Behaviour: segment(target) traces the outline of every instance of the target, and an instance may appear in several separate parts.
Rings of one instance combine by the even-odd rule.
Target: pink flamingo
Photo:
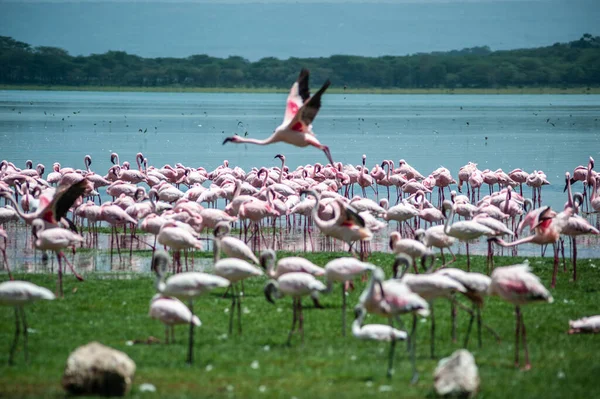
[[[594,227],[584,218],[578,215],[579,206],[583,201],[583,196],[577,192],[575,198],[579,200],[579,204],[574,202],[574,197],[571,191],[571,181],[569,171],[565,174],[568,193],[568,200],[564,208],[574,208],[573,216],[569,217],[566,224],[562,229],[562,233],[570,237],[572,245],[573,281],[576,281],[577,277],[576,267],[577,255],[576,237],[580,235],[591,234],[595,235],[600,234],[600,231]]]
[[[545,302],[552,303],[553,299],[549,292],[541,283],[538,277],[530,272],[530,267],[526,264],[520,264],[509,266],[496,268],[492,274],[489,291],[490,295],[496,295],[508,302],[515,305],[516,317],[515,367],[519,367],[519,347],[521,337],[525,353],[525,364],[524,369],[528,371],[531,367],[527,345],[525,324],[521,313],[520,306],[530,303],[537,302]]]
[[[526,243],[532,243],[540,245],[552,244],[554,249],[554,268],[551,287],[554,288],[556,284],[556,280],[558,269],[558,251],[556,243],[560,237],[560,233],[566,224],[568,219],[573,213],[573,208],[567,208],[559,214],[555,212],[548,206],[544,206],[538,210],[531,212],[529,217],[526,216],[522,223],[535,229],[535,234],[523,238],[509,243],[507,243],[496,237],[490,238],[491,241],[505,247],[511,247],[520,245]]]
[[[261,140],[241,137],[236,135],[225,139],[222,144],[229,142],[238,143],[247,143],[261,145],[266,145],[278,142],[284,142],[299,147],[313,146],[323,151],[329,162],[333,165],[333,161],[328,147],[320,143],[315,136],[312,130],[312,123],[320,108],[321,104],[321,97],[330,84],[328,79],[315,95],[310,96],[308,84],[309,72],[307,69],[302,69],[297,80],[293,85],[288,96],[285,114],[283,122],[268,139]]]
[[[203,247],[202,242],[198,240],[190,230],[189,225],[174,220],[170,220],[165,223],[162,226],[157,237],[158,242],[163,245],[171,248],[174,252],[174,256],[177,266],[176,272],[181,272],[180,251],[190,249],[202,249]],[[186,272],[188,267],[187,260],[187,252],[185,253],[186,261]]]
[[[160,294],[156,294],[152,299],[150,305],[149,316],[154,319],[161,321],[165,326],[165,343],[169,344],[169,328],[170,330],[170,343],[175,343],[174,326],[180,324],[192,324],[197,327],[201,326],[202,323],[198,317],[192,314],[185,304],[175,297],[164,296]]]
[[[62,264],[61,260],[63,258],[78,280],[83,281],[83,279],[73,268],[62,251],[65,247],[74,246],[84,241],[83,237],[69,230],[58,227],[46,229],[44,221],[40,219],[35,219],[32,224],[32,229],[35,240],[34,244],[37,249],[44,250],[51,250],[55,252],[59,264],[58,269],[58,277],[57,292],[60,297],[64,297],[62,277]]]

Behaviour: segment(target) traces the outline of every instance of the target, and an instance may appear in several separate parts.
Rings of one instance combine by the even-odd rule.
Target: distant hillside
[[[493,52],[488,46],[445,52],[421,53],[404,56],[365,57],[346,55],[336,55],[325,58],[290,58],[286,60],[267,57],[253,63],[241,57],[216,58],[205,55],[195,55],[184,58],[144,58],[121,51],[115,51],[87,56],[71,56],[65,50],[54,47],[34,47],[9,37],[0,36],[0,84],[11,85],[115,86],[137,87],[266,88],[288,88],[302,67],[310,68],[315,86],[329,77],[334,87],[363,88],[404,88],[408,89],[451,88],[557,87],[600,87],[600,37],[585,34],[578,40],[544,47]]]

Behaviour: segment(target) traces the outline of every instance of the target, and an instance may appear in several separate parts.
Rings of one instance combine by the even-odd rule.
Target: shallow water
[[[385,159],[405,159],[425,175],[440,166],[446,166],[456,176],[458,169],[469,161],[477,162],[480,170],[501,168],[507,172],[518,167],[530,172],[536,169],[544,170],[552,184],[543,188],[543,203],[560,210],[567,199],[563,192],[565,172],[586,164],[589,156],[599,157],[600,141],[600,95],[360,95],[326,94],[313,127],[319,139],[330,147],[334,160],[359,165],[362,154],[366,154],[369,168]],[[240,166],[246,170],[254,166],[273,166],[281,164],[273,155],[284,153],[290,168],[313,162],[326,163],[325,155],[313,148],[298,148],[283,144],[268,146],[221,144],[225,137],[234,133],[260,138],[266,137],[281,121],[286,94],[152,93],[59,92],[47,91],[0,91],[0,157],[24,166],[26,159],[44,163],[48,173],[54,161],[66,166],[83,168],[83,156],[89,153],[93,159],[92,169],[103,174],[108,170],[110,152],[118,152],[122,161],[133,162],[138,151],[142,151],[152,165],[181,163],[212,170],[228,158],[231,166]],[[82,255],[82,267],[92,270],[111,270],[110,262],[103,253]],[[579,248],[580,257],[599,257],[598,240],[585,238]],[[292,235],[287,244],[290,250],[303,250],[302,234],[298,238]],[[141,260],[129,268],[146,272],[149,266]],[[383,240],[373,242],[373,250],[387,248]],[[24,261],[34,267],[33,254],[25,252]],[[532,247],[530,254],[539,254],[539,247]],[[581,183],[576,183],[574,190],[581,191]]]

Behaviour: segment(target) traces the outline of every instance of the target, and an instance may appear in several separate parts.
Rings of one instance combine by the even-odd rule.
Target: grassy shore
[[[69,353],[79,346],[95,340],[127,353],[138,364],[131,397],[156,398],[160,397],[323,398],[405,397],[412,398],[434,397],[432,373],[438,361],[429,358],[429,320],[420,320],[417,335],[417,365],[421,378],[416,385],[409,384],[410,368],[403,345],[397,346],[395,375],[389,381],[385,376],[388,345],[356,340],[350,333],[352,309],[366,283],[359,282],[348,298],[348,335],[342,339],[340,332],[340,287],[336,286],[331,295],[322,296],[323,310],[316,309],[305,299],[305,344],[295,335],[291,347],[284,346],[291,321],[291,298],[284,298],[274,306],[265,301],[262,292],[266,278],[246,281],[243,304],[244,335],[227,336],[229,298],[222,298],[223,292],[214,292],[196,300],[195,309],[203,324],[196,332],[195,363],[192,367],[185,365],[187,327],[176,327],[177,344],[140,344],[128,345],[128,341],[145,340],[151,335],[163,340],[164,330],[160,323],[147,317],[150,298],[154,293],[153,276],[127,273],[87,274],[85,282],[77,282],[69,272],[65,277],[65,298],[50,302],[39,302],[26,308],[29,327],[30,364],[24,364],[21,339],[16,358],[17,366],[6,367],[9,347],[14,333],[14,310],[6,307],[0,308],[0,398],[56,398],[65,397],[59,382]],[[574,398],[597,397],[599,392],[595,379],[600,371],[596,356],[600,348],[598,337],[590,335],[568,336],[568,320],[598,313],[600,279],[593,260],[580,260],[579,281],[573,284],[568,273],[560,273],[553,303],[525,306],[524,313],[533,369],[527,372],[514,368],[514,307],[496,298],[488,299],[484,311],[484,322],[496,329],[503,340],[498,344],[487,331],[483,331],[483,349],[477,349],[475,338],[469,344],[480,369],[481,382],[480,398]],[[449,304],[440,299],[435,305],[437,358],[447,356],[461,346],[450,339]],[[552,262],[551,258],[531,258],[531,267],[547,287],[551,279]],[[48,274],[22,274],[14,276],[54,289],[57,276]],[[305,257],[321,265],[346,253],[307,253]],[[369,258],[372,263],[384,266],[388,275],[392,258],[390,254],[375,253]],[[463,340],[468,319],[466,314],[459,313],[459,343]],[[521,262],[523,258],[496,257],[497,266]],[[151,383],[157,387],[157,393],[141,393],[138,386],[143,383]],[[485,270],[485,257],[473,257],[474,270]],[[368,316],[366,323],[386,323],[382,318]],[[465,268],[465,258],[460,256],[456,267]]]
[[[478,89],[472,88],[450,89],[443,88],[429,89],[412,89],[392,88],[388,89],[376,88],[366,89],[368,88],[354,89],[330,88],[327,92],[335,94],[600,94],[600,87],[577,87],[569,88],[547,87],[526,87],[522,88],[511,87],[507,88],[494,88]],[[167,86],[163,87],[136,87],[114,86],[72,86],[50,85],[0,85],[0,90],[36,90],[59,91],[89,91],[112,92],[170,92],[193,93],[287,93],[290,89],[278,88],[212,88]]]

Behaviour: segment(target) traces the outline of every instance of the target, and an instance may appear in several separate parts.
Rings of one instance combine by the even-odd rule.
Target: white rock
[[[462,349],[456,351],[449,357],[440,360],[434,372],[434,388],[439,395],[447,395],[452,394],[473,396],[477,391],[480,383],[477,366],[473,356],[469,351]]]
[[[68,358],[62,381],[63,388],[71,394],[78,395],[87,394],[107,396],[122,396],[130,391],[136,367],[132,359],[122,352],[103,345],[97,342],[92,342],[76,349]]]

